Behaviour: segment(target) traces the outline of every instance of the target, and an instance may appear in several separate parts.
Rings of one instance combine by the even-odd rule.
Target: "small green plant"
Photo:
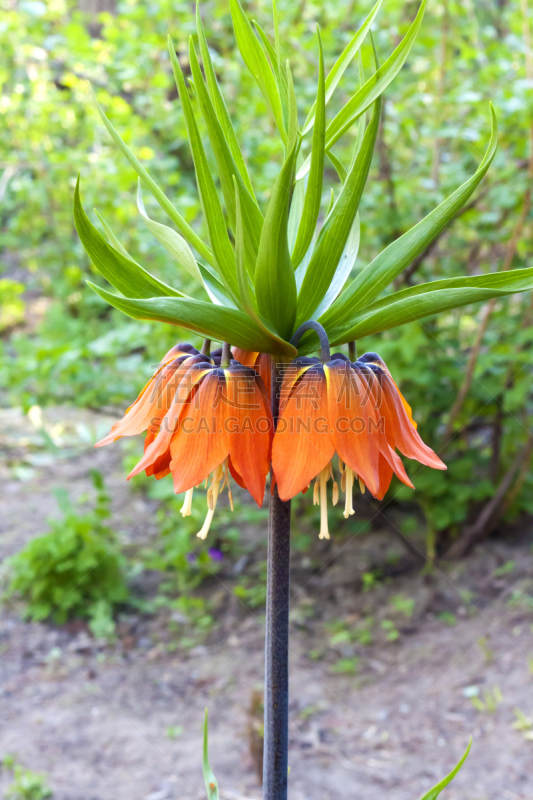
[[[213,624],[213,617],[210,612],[208,602],[203,598],[186,596],[182,596],[170,602],[169,606],[173,611],[169,625],[169,630],[176,635],[175,640],[170,646],[170,650],[180,647],[191,648],[203,643],[211,631]]]
[[[396,627],[394,622],[388,619],[384,619],[381,623],[381,627],[386,633],[386,641],[393,642],[399,639],[400,634]]]
[[[493,577],[502,577],[510,574],[514,571],[516,564],[515,560],[510,560],[505,563],[493,571]]]
[[[345,675],[354,675],[357,673],[360,660],[358,657],[353,657],[349,658],[342,658],[337,661],[330,669],[331,673]]]
[[[2,769],[12,772],[14,780],[7,788],[4,795],[5,800],[44,800],[53,796],[50,788],[47,784],[44,776],[40,775],[22,767],[21,765],[16,763],[14,757],[10,755],[6,755],[2,760]]]
[[[483,698],[480,698],[477,694],[473,694],[470,698],[472,705],[481,713],[494,713],[503,700],[503,696],[499,687],[495,686],[496,687],[486,689],[483,693]]]
[[[454,627],[457,623],[457,619],[456,615],[449,611],[445,611],[438,614],[437,617],[439,620],[450,627]]]
[[[411,618],[413,615],[415,607],[415,600],[412,598],[408,598],[401,594],[398,594],[392,598],[392,603],[396,611],[402,614],[407,618]]]
[[[513,724],[513,728],[518,731],[522,732],[523,736],[526,740],[533,741],[533,715],[529,716],[525,714],[517,708],[513,710],[517,720]]]
[[[25,617],[36,622],[49,618],[60,624],[75,617],[88,619],[91,630],[97,636],[111,636],[114,631],[113,612],[115,607],[128,599],[128,592],[123,576],[121,556],[116,552],[116,535],[104,521],[110,516],[109,499],[101,474],[93,470],[92,478],[96,491],[96,500],[92,510],[81,514],[74,508],[66,495],[58,497],[64,519],[51,521],[49,532],[30,541],[23,549],[8,560],[7,567],[9,581],[5,597],[19,596],[26,602]]]

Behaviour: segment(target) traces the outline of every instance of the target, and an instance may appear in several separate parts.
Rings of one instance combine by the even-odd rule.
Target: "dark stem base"
[[[291,503],[282,501],[275,488],[270,500],[266,616],[265,659],[265,696],[263,786],[263,800],[286,800],[288,777],[288,662],[290,563],[290,525]]]
[[[286,800],[288,779],[288,659],[289,625],[290,555],[290,530],[291,502],[280,500],[276,486],[270,498],[267,568],[267,584],[265,648],[264,745],[263,770],[263,800]],[[275,425],[278,419],[280,386],[283,374],[283,365],[272,364],[272,412]]]

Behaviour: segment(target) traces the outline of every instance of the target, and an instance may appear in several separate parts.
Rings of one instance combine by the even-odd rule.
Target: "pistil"
[[[345,506],[344,517],[346,518],[354,514],[353,503],[353,488],[355,475],[352,469],[346,465],[344,474],[345,478]]]
[[[320,498],[321,520],[321,524],[319,536],[319,539],[330,539],[330,536],[328,528],[327,503],[327,484],[330,474],[330,466],[329,464],[320,472]]]

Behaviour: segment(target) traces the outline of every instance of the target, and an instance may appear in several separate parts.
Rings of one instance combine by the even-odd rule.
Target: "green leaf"
[[[172,40],[168,36],[168,43],[172,66],[185,118],[190,146],[193,157],[198,188],[208,228],[211,245],[220,277],[236,303],[239,304],[234,252],[228,234],[223,212],[209,165],[206,157],[181,68],[176,55]]]
[[[203,735],[203,773],[207,794],[208,800],[219,800],[218,783],[209,763],[208,750],[208,712],[206,707],[205,713]]]
[[[379,97],[375,103],[372,116],[364,135],[360,149],[334,206],[326,219],[318,237],[298,298],[298,312],[297,321],[298,325],[311,318],[315,313],[326,293],[334,277],[351,230],[368,175],[379,125],[381,102]]]
[[[325,87],[325,103],[327,104],[346,69],[360,49],[380,8],[383,0],[378,0],[361,26],[339,57],[326,78]],[[302,135],[306,134],[315,122],[316,101],[310,110],[308,117],[304,125]]]
[[[124,294],[139,298],[163,296],[186,297],[182,293],[162,282],[110,245],[92,224],[84,211],[81,201],[79,188],[80,180],[78,176],[74,198],[74,218],[77,231],[84,248],[95,267],[111,285]]]
[[[533,267],[483,275],[461,277],[434,281],[399,291],[376,302],[355,316],[350,325],[344,329],[334,323],[327,329],[336,344],[372,334],[428,316],[470,304],[529,290],[533,288]]]
[[[104,124],[112,138],[124,154],[143,182],[163,209],[176,225],[183,235],[198,252],[204,258],[210,263],[214,263],[213,253],[194,231],[165,195],[131,151],[108,119],[96,98],[94,91],[89,87],[97,109]]]
[[[255,289],[259,313],[272,323],[280,335],[285,339],[289,339],[293,332],[293,326],[296,314],[296,284],[288,246],[288,214],[295,162],[299,142],[296,142],[284,163],[275,183],[266,213],[261,238],[255,273]]]
[[[134,319],[154,320],[177,325],[219,342],[227,341],[234,345],[245,349],[293,358],[296,353],[295,348],[286,341],[282,346],[268,337],[264,333],[246,314],[239,310],[189,298],[155,297],[144,299],[137,299],[115,295],[87,281],[88,285],[98,294],[111,305]]]
[[[125,248],[123,246],[104,219],[96,209],[94,210],[111,244],[114,248],[116,250],[123,255],[123,256],[131,261],[135,261]]]
[[[297,142],[298,136],[298,116],[296,96],[289,61],[287,59],[286,66],[288,103],[288,120],[287,137],[286,152],[288,153]]]
[[[223,97],[216,77],[202,23],[199,8],[199,2],[197,2],[196,11],[196,22],[201,54],[209,93],[220,124],[224,132],[225,139],[230,149],[241,176],[251,196],[255,199],[253,188],[241,150]]]
[[[189,44],[189,58],[197,96],[206,125],[211,145],[217,162],[223,195],[231,226],[234,232],[236,223],[234,177],[239,181],[243,220],[243,231],[247,262],[251,275],[253,275],[263,222],[263,216],[254,199],[249,193],[226,140],[209,95],[205,85],[191,37]]]
[[[267,35],[257,21],[253,19],[253,23],[257,31],[265,49],[271,64],[277,84],[280,95],[280,99],[282,107],[283,119],[285,129],[288,123],[288,89],[287,72],[281,66],[278,56]]]
[[[338,158],[334,155],[332,151],[327,151],[326,154],[331,163],[335,169],[342,184],[344,184],[348,175],[347,171],[343,165]]]
[[[139,178],[137,196],[137,207],[147,226],[154,236],[173,258],[196,280],[203,286],[203,282],[198,265],[194,256],[186,241],[177,232],[170,228],[154,221],[149,218],[146,212],[142,194],[142,186]]]
[[[403,40],[379,69],[355,94],[339,112],[328,126],[326,133],[326,149],[330,149],[335,143],[352,125],[359,116],[380,96],[396,76],[405,62],[413,46],[422,22],[427,0],[423,0],[415,19],[409,28]]]
[[[355,311],[365,306],[382,292],[439,234],[451,221],[468,200],[485,175],[495,155],[497,144],[497,124],[495,115],[491,105],[491,115],[492,123],[491,138],[486,153],[475,174],[427,216],[384,250],[359,274],[320,321],[325,325],[332,324],[348,323]]]
[[[234,179],[237,221],[236,228],[236,263],[240,294],[243,303],[243,307],[250,317],[265,334],[277,342],[273,347],[284,346],[284,342],[275,332],[270,325],[258,314],[256,299],[250,281],[249,273],[246,268],[245,259],[245,248],[243,238],[243,230],[241,208],[240,188],[236,179]]]
[[[463,765],[470,751],[472,740],[471,737],[465,752],[460,760],[453,770],[439,783],[421,798],[421,800],[435,800],[439,796],[441,792],[453,779],[457,774]]]
[[[273,114],[276,124],[284,142],[286,138],[286,132],[284,127],[281,101],[279,91],[271,67],[263,50],[253,31],[252,27],[240,4],[239,0],[230,0],[230,8],[234,30],[238,46],[245,63],[258,85],[267,103]]]
[[[359,213],[357,213],[351,229],[343,252],[334,276],[326,293],[316,312],[316,316],[321,315],[330,307],[344,287],[356,262],[360,243],[360,220]]]
[[[317,25],[317,31],[319,46],[319,70],[316,106],[316,120],[313,134],[309,177],[305,196],[304,205],[296,242],[292,255],[293,266],[298,266],[308,250],[315,232],[319,214],[322,192],[324,165],[325,131],[325,93],[323,49],[319,30]]]

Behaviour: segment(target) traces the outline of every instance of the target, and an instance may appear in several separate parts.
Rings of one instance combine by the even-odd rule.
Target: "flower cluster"
[[[332,480],[332,503],[339,502],[339,489],[345,493],[345,518],[353,514],[353,485],[381,500],[389,488],[394,473],[404,484],[413,487],[397,452],[432,468],[445,469],[445,465],[419,437],[410,407],[396,385],[384,361],[375,353],[367,353],[353,362],[341,352],[323,358],[299,357],[273,373],[281,379],[273,385],[271,356],[226,346],[210,354],[208,343],[202,353],[189,344],[178,344],[165,355],[156,371],[126,414],[96,446],[104,445],[119,438],[146,432],[144,455],[128,477],[144,472],[159,479],[171,473],[176,493],[186,492],[182,515],[190,515],[194,488],[206,481],[208,514],[198,536],[206,538],[221,491],[226,488],[232,505],[231,479],[250,493],[258,505],[262,506],[268,472],[272,469],[272,487],[285,502],[313,485],[313,501],[321,505],[320,538],[329,538],[327,518],[327,483]],[[277,419],[272,416],[273,393]]]

